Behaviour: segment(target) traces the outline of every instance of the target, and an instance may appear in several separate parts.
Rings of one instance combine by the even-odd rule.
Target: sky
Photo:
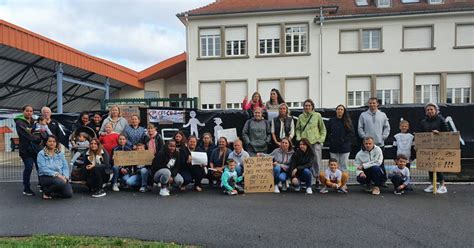
[[[181,53],[185,51],[185,27],[176,16],[176,14],[207,5],[215,0],[0,0],[0,18],[6,21],[91,55],[111,61],[137,71],[145,69],[163,60]]]

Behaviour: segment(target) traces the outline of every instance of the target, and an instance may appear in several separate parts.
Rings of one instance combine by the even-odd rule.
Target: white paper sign
[[[191,152],[192,161],[192,165],[207,165],[208,163],[207,153],[203,152]]]
[[[232,128],[228,129],[218,130],[217,135],[218,138],[223,137],[225,137],[226,138],[228,142],[233,142],[238,138],[237,136],[237,132],[236,128]]]

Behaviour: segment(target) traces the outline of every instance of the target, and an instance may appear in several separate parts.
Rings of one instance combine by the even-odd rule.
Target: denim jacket
[[[56,149],[52,157],[47,154],[46,149],[42,149],[38,154],[37,160],[38,168],[38,172],[39,176],[53,176],[62,175],[68,178],[70,174],[66,159],[64,153]]]

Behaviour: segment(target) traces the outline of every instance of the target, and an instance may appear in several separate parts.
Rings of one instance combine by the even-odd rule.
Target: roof
[[[257,0],[217,0],[217,1],[205,6],[178,14],[178,17],[182,18],[187,14],[189,17],[196,16],[245,13],[293,10],[317,9],[321,6],[338,6],[337,12],[329,14],[330,19],[332,17],[338,18],[350,16],[383,15],[389,15],[397,13],[402,13],[406,14],[431,11],[429,12],[461,11],[474,8],[474,0],[445,0],[445,4],[428,4],[426,0],[422,0],[418,3],[401,3],[401,0],[392,0],[392,6],[388,8],[379,8],[375,6],[375,1],[369,1],[369,6],[357,6],[354,0]]]
[[[163,78],[166,79],[173,76],[186,70],[186,53],[184,52],[176,56],[170,58],[148,68],[140,72],[138,76],[140,81],[145,82],[155,80],[159,78]]]
[[[0,19],[0,43],[15,48],[46,58],[83,69],[92,72],[120,81],[132,86],[143,89],[144,88],[144,84],[138,81],[138,73],[135,71],[125,67],[100,58],[95,57],[82,52],[40,35]]]

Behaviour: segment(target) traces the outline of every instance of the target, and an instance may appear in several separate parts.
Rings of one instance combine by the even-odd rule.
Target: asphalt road
[[[396,196],[384,188],[381,196],[371,196],[358,186],[349,187],[351,193],[344,195],[335,193],[307,195],[302,193],[262,194],[248,194],[231,197],[223,195],[216,190],[207,188],[201,193],[190,191],[178,194],[174,192],[167,198],[159,197],[156,192],[148,192],[144,194],[136,192],[109,192],[105,198],[94,199],[81,187],[74,187],[75,193],[72,199],[57,199],[50,201],[41,200],[39,196],[27,197],[21,195],[21,183],[0,183],[0,236],[22,236],[36,234],[59,234],[128,237],[149,240],[155,240],[210,247],[387,247],[474,247],[474,187],[470,185],[452,185],[448,187],[449,193],[444,195],[433,195],[422,192],[423,185],[415,187],[415,191],[401,196]]]

